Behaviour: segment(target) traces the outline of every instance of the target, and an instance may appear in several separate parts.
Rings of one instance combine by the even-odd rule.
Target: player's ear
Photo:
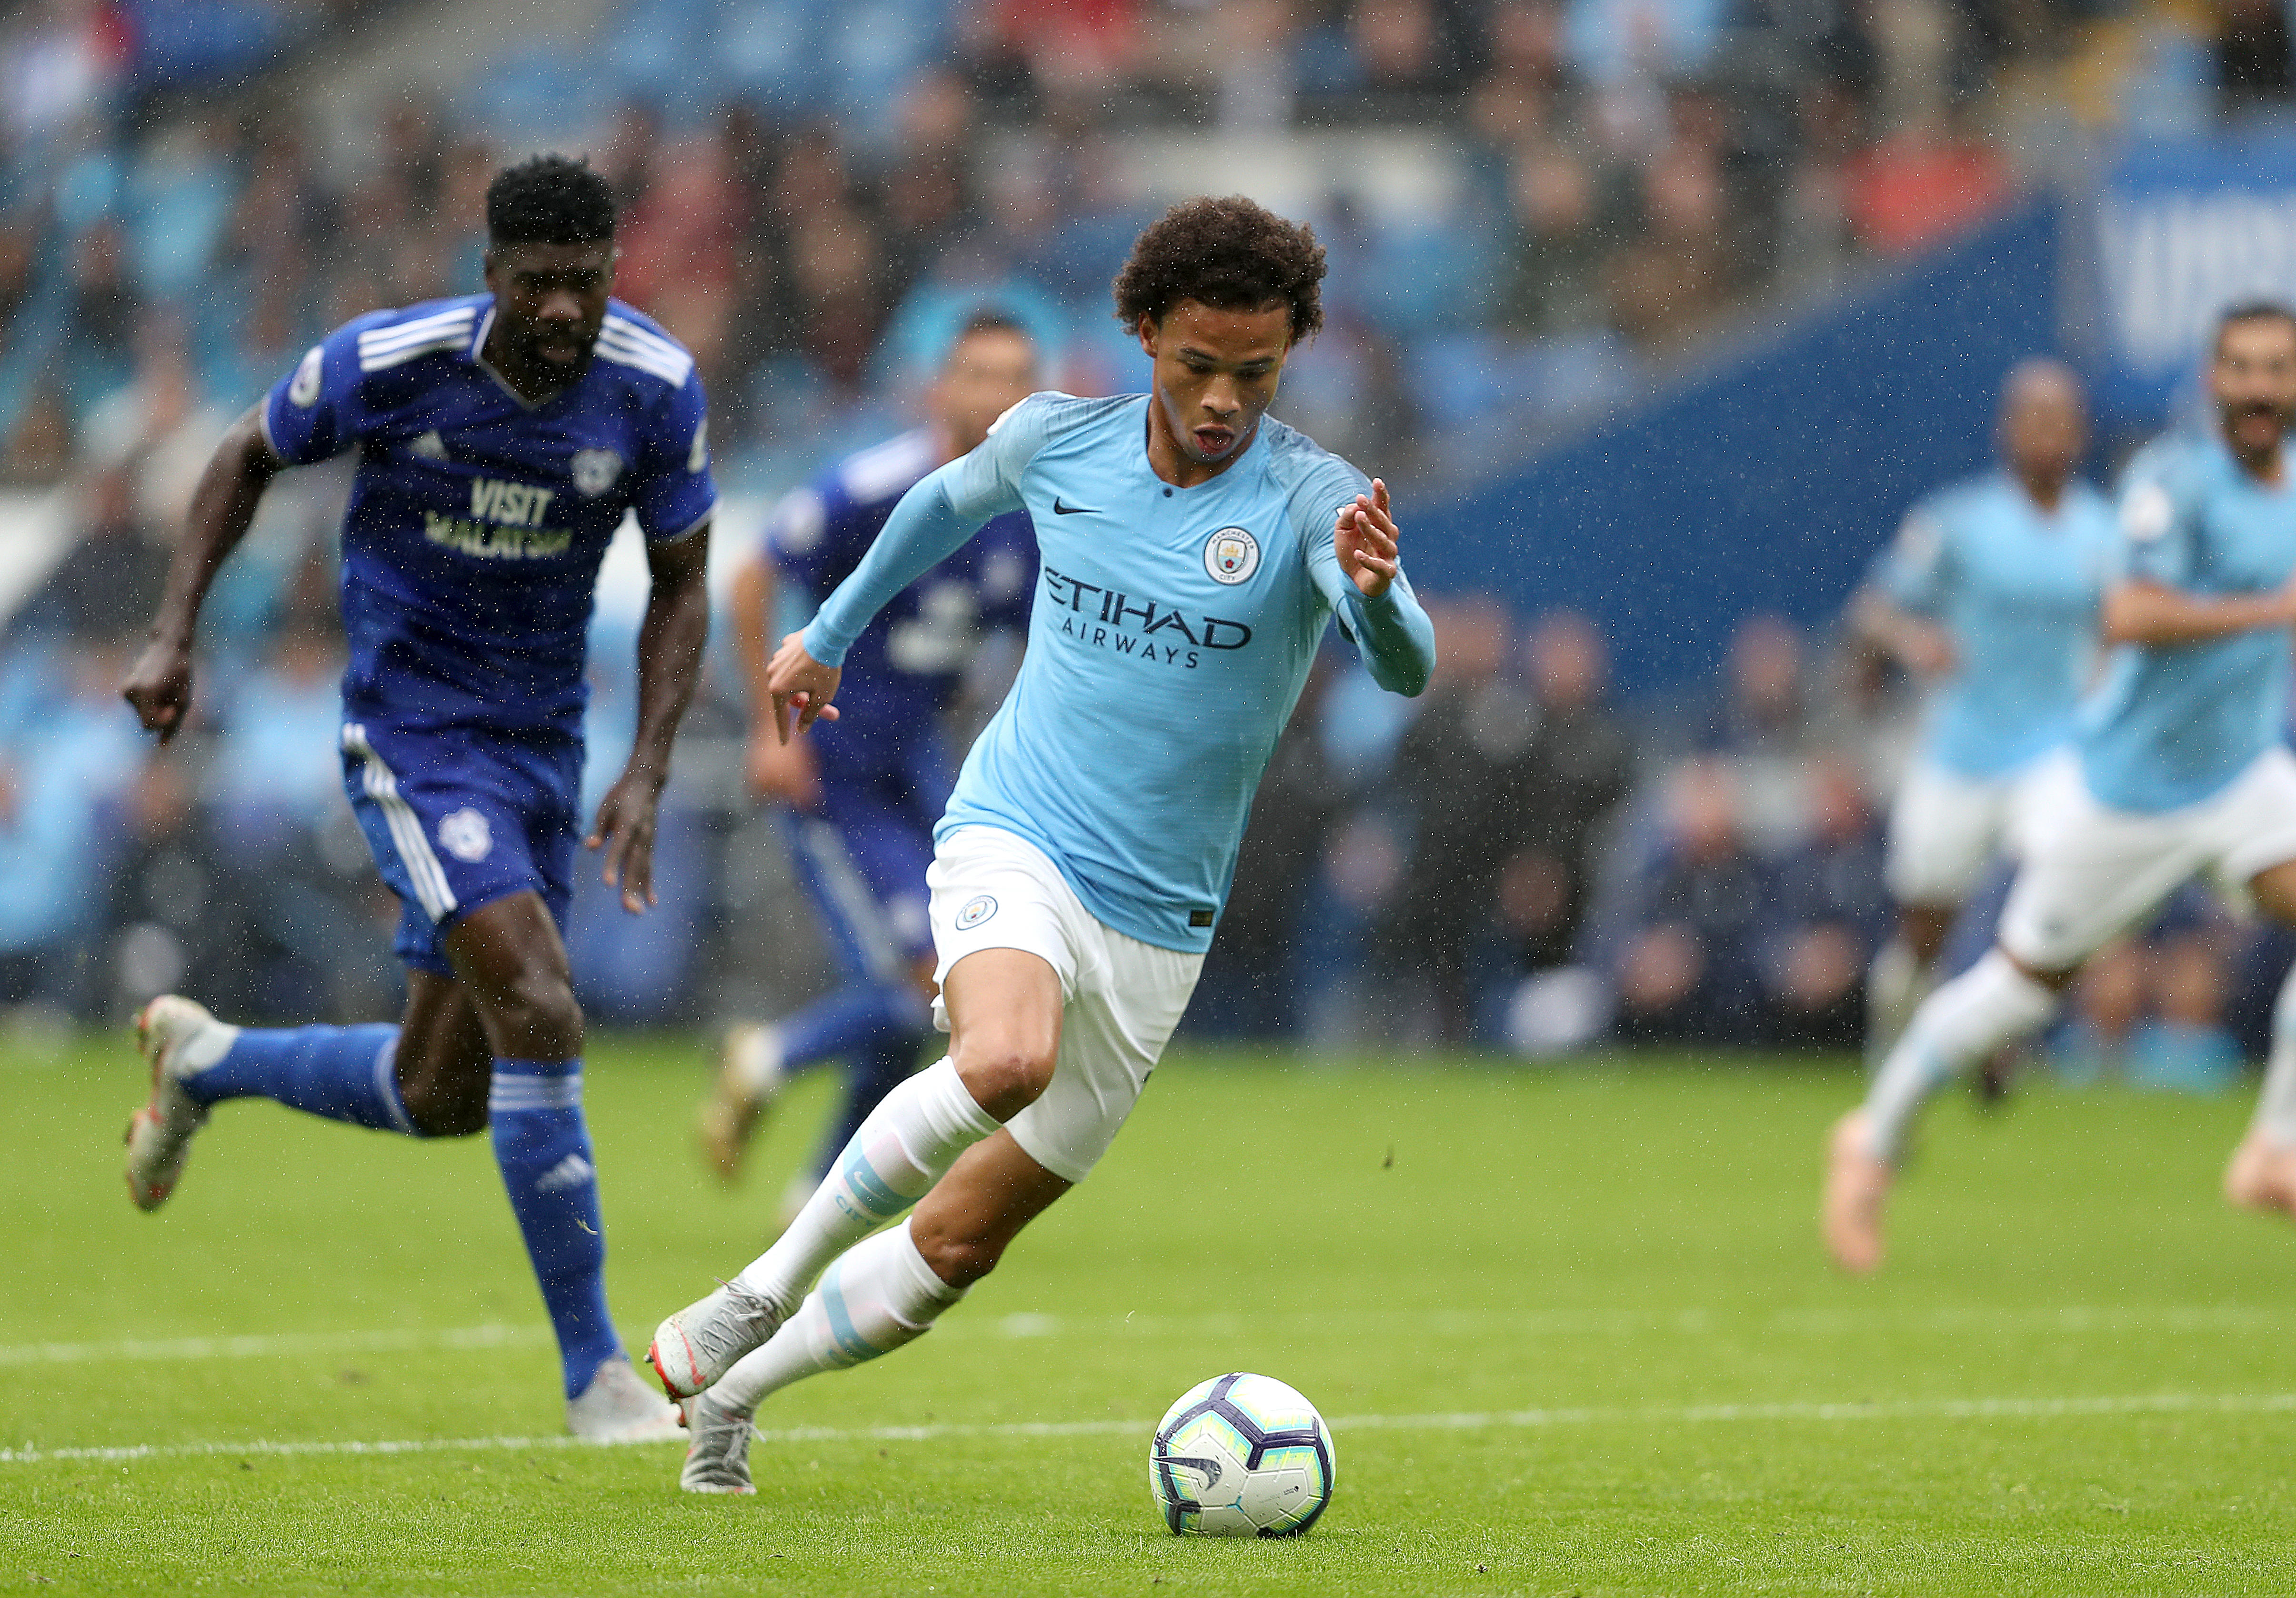
[[[1143,350],[1152,361],[1157,355],[1158,325],[1153,316],[1144,312],[1136,330]]]
[[[498,295],[501,291],[497,255],[490,242],[482,255],[482,279],[489,291]]]

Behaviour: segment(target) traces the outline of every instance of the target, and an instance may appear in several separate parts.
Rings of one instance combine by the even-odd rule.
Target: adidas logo
[[[551,1192],[578,1185],[594,1177],[594,1168],[578,1152],[569,1154],[534,1183],[534,1190],[537,1192]]]
[[[435,461],[445,461],[449,458],[448,452],[439,433],[435,430],[426,431],[415,438],[407,447],[407,452],[411,456]]]

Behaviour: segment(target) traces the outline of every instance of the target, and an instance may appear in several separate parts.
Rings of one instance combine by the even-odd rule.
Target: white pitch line
[[[1847,1337],[1871,1332],[1896,1334],[2032,1332],[2072,1335],[2150,1330],[2185,1332],[2271,1330],[2296,1324],[2296,1309],[2219,1304],[2211,1306],[2061,1307],[2030,1309],[1945,1308],[1903,1313],[1790,1310],[1745,1318],[1702,1310],[1399,1311],[1326,1315],[1062,1317],[1028,1312],[952,1322],[937,1329],[939,1337],[1024,1340],[1052,1338],[1242,1337],[1361,1328],[1388,1323],[1407,1326],[1418,1337],[1816,1336]],[[0,1369],[55,1364],[271,1358],[362,1352],[418,1352],[548,1344],[546,1326],[488,1324],[443,1330],[392,1330],[0,1345]]]
[[[436,1330],[415,1329],[165,1339],[128,1339],[101,1342],[50,1342],[0,1346],[0,1367],[61,1364],[166,1361],[174,1362],[271,1357],[347,1352],[394,1352],[437,1349],[480,1349],[550,1341],[547,1327],[488,1324],[472,1327]]]
[[[1681,1406],[1595,1406],[1339,1417],[1330,1422],[1334,1434],[1364,1430],[1450,1431],[1538,1429],[1613,1424],[1695,1424],[1875,1421],[2049,1420],[2162,1414],[2264,1415],[2296,1413],[2296,1393],[2210,1395],[2163,1393],[2126,1396],[1713,1404]],[[566,1436],[496,1437],[446,1439],[195,1442],[181,1444],[0,1449],[0,1463],[122,1463],[185,1457],[389,1456],[434,1453],[549,1450],[626,1446],[586,1442]],[[1014,1438],[1149,1434],[1153,1422],[1144,1419],[1053,1422],[960,1423],[852,1428],[805,1427],[758,1431],[763,1443],[930,1441],[969,1438]]]

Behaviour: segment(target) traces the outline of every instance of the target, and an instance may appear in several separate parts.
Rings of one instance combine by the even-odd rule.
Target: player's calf
[[[737,1176],[744,1153],[758,1127],[778,1098],[784,1084],[783,1050],[776,1028],[748,1023],[730,1027],[722,1040],[718,1073],[698,1116],[697,1135],[706,1161],[728,1183]]]
[[[1824,1238],[1830,1253],[1843,1268],[1863,1275],[1877,1268],[1883,1259],[1882,1212],[1892,1174],[1890,1165],[1874,1151],[1871,1122],[1864,1110],[1854,1110],[1838,1120],[1829,1139],[1827,1175],[1824,1192],[1822,1223]]]
[[[913,1221],[879,1233],[853,1247],[832,1266],[796,1313],[765,1342],[727,1367],[705,1396],[718,1414],[748,1421],[766,1396],[808,1375],[846,1368],[884,1356],[922,1337],[943,1313],[962,1299],[964,1291],[939,1278],[915,1245]]]
[[[872,1112],[839,1157],[834,1168],[781,1238],[732,1282],[662,1322],[650,1356],[668,1390],[682,1397],[708,1388],[738,1360],[774,1334],[829,1263],[909,1209],[971,1148],[998,1130],[998,1123],[969,1093],[951,1061],[944,1060],[903,1083]]]
[[[2223,1184],[2227,1201],[2238,1207],[2296,1215],[2296,971],[2292,971],[2283,982],[2274,1010],[2273,1039],[2252,1126],[2228,1164]],[[2290,908],[2287,868],[2275,868],[2256,879],[2259,899],[2277,914]]]
[[[2224,1174],[2223,1189],[2226,1201],[2234,1207],[2296,1217],[2296,1148],[2277,1145],[2261,1129],[2252,1129],[2236,1148]]]
[[[138,1020],[139,1045],[152,1069],[152,1097],[129,1124],[127,1176],[132,1199],[141,1209],[155,1209],[168,1198],[187,1159],[189,1142],[215,1104],[232,1099],[260,1096],[302,1112],[378,1130],[409,1135],[417,1133],[395,1087],[395,1059],[402,1031],[395,1026],[311,1027],[289,1029],[237,1028],[221,1022],[195,1003],[176,996],[162,996],[147,1005]]]

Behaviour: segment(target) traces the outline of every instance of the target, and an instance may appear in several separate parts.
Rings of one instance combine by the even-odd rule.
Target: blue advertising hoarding
[[[1656,693],[1713,677],[1743,616],[1771,611],[1810,629],[1829,625],[1915,497],[1988,464],[2001,380],[2017,359],[2059,350],[2060,229],[2056,207],[2043,201],[2027,206],[1779,329],[1775,336],[1624,410],[1606,426],[1554,447],[1455,497],[1407,507],[1407,557],[1414,579],[1431,592],[1489,591],[1525,615],[1563,605],[1590,615],[1611,640],[1619,685],[1628,694]]]
[[[2129,146],[2112,163],[2097,201],[2095,232],[2098,398],[2108,414],[2130,422],[2162,415],[2194,373],[2210,326],[2226,306],[2259,295],[2296,301],[2296,135],[2279,133],[2245,137]]]

